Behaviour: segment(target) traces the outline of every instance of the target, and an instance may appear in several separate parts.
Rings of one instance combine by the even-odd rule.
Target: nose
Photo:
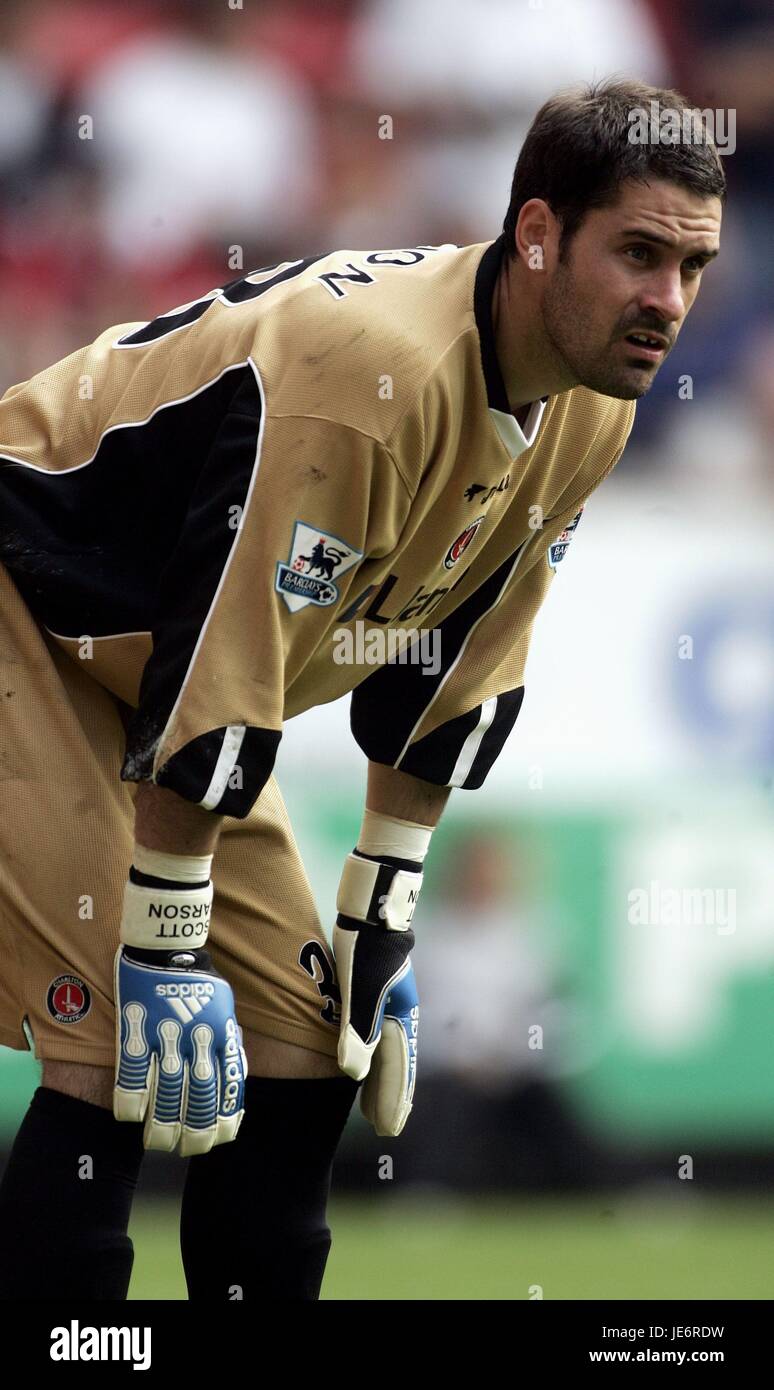
[[[679,271],[666,270],[648,281],[641,291],[639,305],[642,312],[659,318],[665,323],[679,323],[685,313],[686,308],[682,284]]]

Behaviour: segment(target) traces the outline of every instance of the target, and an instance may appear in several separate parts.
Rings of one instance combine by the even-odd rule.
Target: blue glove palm
[[[174,951],[146,950],[122,945],[115,957],[116,1043],[116,1077],[113,1112],[117,1120],[145,1121],[144,1148],[170,1152],[179,1147],[180,1156],[202,1153],[235,1137],[244,1113],[244,1086],[247,1068],[231,987],[213,968],[207,950]]]

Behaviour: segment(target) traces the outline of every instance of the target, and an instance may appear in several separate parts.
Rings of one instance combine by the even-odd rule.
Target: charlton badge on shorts
[[[55,1021],[65,1024],[79,1023],[88,1013],[91,1006],[91,996],[89,988],[83,980],[71,974],[64,974],[55,978],[49,986],[46,999],[48,1011]]]
[[[459,560],[472,541],[478,529],[486,518],[484,513],[468,525],[455,540],[448,550],[443,562],[446,569],[451,569]]]

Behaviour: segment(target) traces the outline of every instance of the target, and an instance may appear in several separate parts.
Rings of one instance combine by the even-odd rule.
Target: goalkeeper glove
[[[209,876],[212,855],[189,859],[137,847],[125,894],[120,946],[115,958],[116,1066],[113,1109],[116,1120],[144,1122],[144,1148],[193,1155],[235,1138],[242,1119],[247,1066],[230,985],[213,967],[206,948],[213,891]]]
[[[360,1098],[361,1109],[379,1135],[399,1135],[412,1108],[416,1072],[419,1004],[410,953],[416,939],[410,925],[422,882],[422,866],[432,828],[367,811],[357,848],[346,859],[337,898],[338,917],[333,932],[333,946],[342,1001],[338,1059],[341,1070],[356,1080],[365,1079]]]

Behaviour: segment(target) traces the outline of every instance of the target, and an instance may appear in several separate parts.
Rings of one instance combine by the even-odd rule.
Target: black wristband
[[[355,847],[352,852],[356,857],[398,869],[419,873],[423,872],[423,863],[388,855],[381,855],[367,854]]]
[[[162,948],[140,948],[129,945],[122,945],[123,958],[134,963],[153,966],[165,970],[199,971],[212,972],[213,966],[208,949],[183,946],[171,949],[167,944]],[[179,956],[194,956],[194,961],[182,965],[174,963]]]
[[[129,880],[139,886],[164,889],[170,891],[186,891],[194,889],[206,888],[209,884],[209,879],[194,883],[172,880],[144,873],[132,865],[129,872]]]

